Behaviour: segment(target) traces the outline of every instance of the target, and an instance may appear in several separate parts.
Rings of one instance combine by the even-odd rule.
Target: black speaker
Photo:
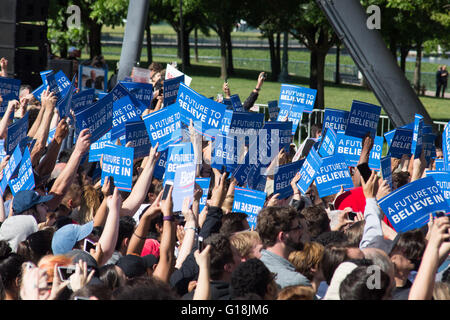
[[[39,86],[39,72],[47,68],[47,27],[46,22],[48,15],[49,0],[1,0],[0,21],[0,57],[5,57],[8,61],[8,74],[12,77],[20,78],[24,84],[29,84],[33,86]]]

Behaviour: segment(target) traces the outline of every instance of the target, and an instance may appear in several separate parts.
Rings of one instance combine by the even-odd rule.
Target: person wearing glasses
[[[258,215],[257,224],[257,229],[264,247],[261,253],[261,260],[270,271],[277,274],[275,281],[280,289],[289,286],[296,286],[298,285],[311,286],[310,281],[303,275],[296,271],[295,267],[288,261],[289,254],[294,251],[302,250],[304,245],[302,241],[303,230],[299,215],[295,209],[291,207],[267,207],[262,209]]]

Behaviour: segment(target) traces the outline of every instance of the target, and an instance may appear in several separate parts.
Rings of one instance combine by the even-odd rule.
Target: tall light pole
[[[118,79],[119,81],[130,75],[132,70],[136,63],[140,61],[141,52],[144,32],[148,16],[149,4],[149,0],[130,0],[128,8],[127,19],[123,41],[119,66]]]

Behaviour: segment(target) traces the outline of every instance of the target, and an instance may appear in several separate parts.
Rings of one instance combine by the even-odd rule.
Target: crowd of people
[[[266,203],[257,216],[256,228],[250,228],[245,212],[231,212],[237,181],[230,174],[211,167],[211,142],[204,139],[190,127],[189,138],[193,145],[201,147],[202,161],[197,176],[212,178],[206,205],[200,213],[201,188],[196,185],[192,198],[184,199],[181,214],[173,211],[172,186],[163,200],[163,181],[152,177],[159,157],[158,145],[152,146],[146,157],[134,160],[132,192],[119,191],[108,178],[102,186],[99,178],[92,179],[94,163],[85,160],[92,142],[89,130],[82,130],[73,145],[64,143],[73,124],[67,118],[59,119],[55,108],[57,100],[53,93],[45,89],[39,102],[32,94],[33,88],[22,84],[19,100],[10,100],[0,123],[0,137],[5,138],[9,124],[29,112],[28,137],[37,141],[30,151],[35,181],[35,189],[19,191],[13,196],[8,186],[0,199],[0,299],[7,300],[352,300],[450,300],[450,270],[448,266],[450,249],[449,217],[430,217],[428,224],[421,228],[397,234],[376,202],[396,189],[425,176],[429,168],[434,168],[434,158],[427,164],[425,158],[403,157],[392,161],[392,190],[375,170],[366,182],[356,170],[351,170],[354,189],[320,198],[313,182],[304,195],[297,186],[300,174],[291,180],[292,194],[288,199],[280,199],[273,192],[273,176],[268,176]],[[153,63],[149,66],[155,96],[145,113],[154,112],[164,107],[161,93],[165,70],[161,64]],[[242,105],[248,112],[256,101],[266,76],[261,72],[255,87]],[[368,134],[362,141],[363,147],[358,164],[367,162],[375,141]],[[292,162],[297,147],[293,143],[289,152],[281,150],[276,158],[280,166]],[[11,157],[6,155],[0,165],[1,177]],[[232,88],[224,82],[223,97],[230,98]],[[47,146],[48,132],[56,127],[53,139]],[[2,76],[7,76],[5,59],[1,61]],[[437,158],[442,158],[442,146],[437,143]],[[316,123],[316,137],[321,135],[321,123]],[[358,212],[351,220],[350,212]],[[94,248],[87,247],[92,241]]]

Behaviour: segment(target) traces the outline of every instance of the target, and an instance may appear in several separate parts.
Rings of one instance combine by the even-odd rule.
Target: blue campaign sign
[[[202,190],[202,196],[200,200],[199,207],[199,212],[201,213],[203,209],[206,205],[207,198],[208,196],[211,178],[197,178],[196,177],[195,182]]]
[[[378,123],[381,111],[381,107],[379,106],[360,101],[354,100],[352,104],[351,110],[349,114],[347,126],[345,133],[346,135],[355,137],[362,138],[369,132],[373,138],[376,134]]]
[[[362,139],[354,137],[347,136],[341,132],[337,134],[337,149],[335,149],[335,153],[341,154],[345,156],[348,165],[351,166],[356,167],[359,160],[362,149]],[[380,170],[380,162],[382,153],[383,143],[383,137],[376,136],[374,140],[374,145],[370,154],[369,155],[369,167],[373,170]]]
[[[235,94],[230,96],[231,105],[234,111],[243,112],[245,111],[243,107],[240,99],[238,94]]]
[[[52,72],[51,72],[44,75],[46,79],[47,85],[49,87],[49,91],[54,93],[58,100],[60,100],[62,96],[61,93],[61,91],[59,87],[57,81],[56,76],[57,75]]]
[[[6,181],[6,184],[13,176],[14,178],[17,174],[17,170],[22,159],[22,153],[19,145],[18,144],[14,151],[11,155],[9,160],[7,164],[3,170],[3,177]]]
[[[3,116],[10,100],[19,100],[19,94],[21,82],[21,80],[17,79],[10,78],[0,77],[0,95],[3,99],[3,101],[0,106],[0,116]]]
[[[423,131],[423,126],[424,122],[423,120],[423,116],[416,114],[415,117],[413,132],[412,142],[411,147],[411,154],[413,154],[415,158],[420,158],[421,153],[422,149]]]
[[[341,131],[345,132],[345,131],[347,127],[348,119],[350,112],[348,111],[329,108],[326,108],[324,112],[323,125],[322,134],[325,134],[324,133],[327,128],[331,128],[336,132]]]
[[[278,116],[277,121],[282,121],[280,122],[286,121],[286,116],[288,121],[292,122],[292,128],[291,135],[295,134],[299,124],[301,122],[303,113],[304,111],[304,107],[302,106],[280,106],[280,110]]]
[[[246,188],[236,187],[235,189],[233,206],[232,208],[232,212],[242,212],[248,214],[247,220],[249,224],[250,228],[256,229],[257,220],[257,216],[264,205],[266,198],[266,192],[258,191]]]
[[[111,140],[111,131],[108,131],[107,133],[95,142],[91,143],[90,147],[89,154],[88,162],[93,162],[100,161],[104,148],[107,144],[112,144],[110,140]]]
[[[49,145],[52,141],[54,137],[56,131],[56,127],[49,130],[49,131],[47,140],[46,145]]]
[[[212,145],[211,152],[211,167],[221,170],[225,165],[226,171],[231,172],[234,170],[238,163],[237,139],[232,137],[221,135],[217,135]]]
[[[293,190],[290,184],[292,180],[300,169],[304,161],[305,160],[296,161],[291,163],[279,166],[277,170],[274,175],[274,189],[273,194],[279,194],[278,199],[283,199],[287,198],[293,194]]]
[[[280,109],[278,106],[278,102],[277,100],[273,100],[268,102],[268,107],[269,117],[270,121],[277,121],[275,120],[279,117],[278,116]]]
[[[3,101],[0,105],[0,117],[3,117],[7,109],[10,100],[19,100],[19,97],[14,94],[16,93],[9,93],[2,96],[0,95],[2,97]],[[14,112],[12,112],[10,116],[11,119],[15,118],[14,117]]]
[[[47,87],[43,84],[41,85],[35,89],[32,93],[35,98],[40,102],[41,102],[41,97],[42,93],[46,88]]]
[[[444,131],[442,135],[442,147],[444,159],[444,170],[449,171],[450,171],[450,125],[450,121],[444,126]]]
[[[422,145],[423,143],[423,149],[427,163],[430,163],[431,159],[436,156],[436,151],[435,140],[437,137],[435,134],[431,133],[425,133],[423,136],[423,140]]]
[[[292,122],[285,122],[271,121],[265,123],[262,130],[260,130],[259,134],[258,147],[256,151],[260,161],[264,167],[269,165],[272,160],[278,153],[283,147],[287,153],[289,151],[289,147],[291,143],[293,138],[291,133],[292,131]]]
[[[216,136],[221,131],[222,125],[222,120],[225,114],[226,109],[225,105],[211,100],[199,94],[183,83],[180,83],[177,99],[178,104],[180,107],[181,120],[184,124],[189,125],[191,120],[193,120],[195,130],[203,135],[205,138],[210,139]]]
[[[165,150],[160,152],[160,156],[156,163],[153,175],[153,177],[159,180],[162,180],[165,172],[166,163],[168,154],[168,149]]]
[[[259,130],[263,127],[264,121],[264,114],[249,112],[238,112],[234,111],[232,115],[231,123],[229,129],[229,135],[244,135],[248,134],[253,135],[257,135]]]
[[[284,106],[292,107],[302,107],[303,112],[310,113],[312,112],[314,106],[317,93],[317,89],[311,89],[299,86],[286,84],[282,84],[280,89],[279,104],[280,108]]]
[[[142,103],[143,107],[148,108],[150,105],[153,98],[153,85],[149,83],[119,81],[119,83],[123,85],[130,93],[132,95],[139,101]],[[141,109],[141,111],[145,111],[143,110]],[[141,106],[138,107],[141,108]]]
[[[378,201],[379,205],[397,232],[403,232],[421,227],[427,223],[431,212],[443,210],[447,213],[450,209],[449,205],[443,195],[442,191],[436,183],[433,177],[429,176],[409,183],[397,189]]]
[[[177,167],[175,174],[174,180],[174,184],[172,196],[173,202],[173,212],[177,212],[182,210],[183,201],[187,197],[192,200],[195,184],[196,167],[195,163],[187,163]]]
[[[405,154],[407,155],[411,155],[411,148],[413,136],[412,130],[405,129],[401,128],[397,128],[391,141],[388,153],[391,157],[400,158]]]
[[[106,144],[103,150],[102,166],[102,170],[101,181],[103,186],[105,178],[110,176],[114,177],[114,183],[116,187],[120,190],[124,191],[131,192],[132,187],[132,183],[134,150],[133,148],[126,147],[110,144]]]
[[[309,153],[304,162],[299,172],[301,176],[299,182],[298,180],[297,186],[302,193],[305,194],[310,185],[315,178],[322,164],[322,159],[319,155],[315,149],[311,149],[310,153]]]
[[[193,149],[192,143],[185,143],[175,144],[169,145],[168,152],[168,157],[166,163],[164,178],[164,185],[168,181],[173,181],[175,177],[176,170],[178,166],[189,163],[195,163],[195,157]]]
[[[95,89],[87,89],[85,90],[80,92],[73,95],[72,99],[71,108],[74,112],[77,112],[89,106],[94,102],[95,96]]]
[[[174,104],[167,107],[149,114],[143,117],[144,122],[147,129],[151,144],[154,145],[159,142],[158,151],[166,150],[170,144],[178,143],[182,139],[180,110],[177,104]]]
[[[70,88],[71,85],[75,83],[75,75],[71,82],[68,77],[64,74],[64,72],[60,70],[55,75],[55,79],[58,87],[61,94],[61,97],[63,97],[69,92]]]
[[[342,186],[345,190],[349,190],[354,188],[353,182],[346,162],[345,157],[339,154],[334,155],[329,157],[322,158],[322,164],[319,169],[317,173],[315,178],[315,182],[319,195],[321,198],[338,193]]]
[[[6,146],[5,148],[7,155],[11,155],[18,144],[19,145],[21,141],[27,138],[28,126],[28,119],[29,113],[27,112],[23,118],[19,119],[9,126],[7,130]]]
[[[331,128],[327,128],[325,133],[319,143],[318,150],[319,155],[323,157],[332,156],[334,153],[336,147],[337,139],[337,135],[333,129]]]
[[[112,128],[113,110],[113,97],[111,93],[110,93],[104,97],[93,104],[87,107],[77,111],[75,111],[76,125],[76,131],[77,137],[83,129],[88,128],[91,134],[91,142],[95,142],[104,135]]]
[[[143,120],[128,122],[125,125],[126,144],[131,143],[130,147],[134,148],[134,159],[141,158],[148,156],[150,151],[151,145],[147,130],[145,124]]]
[[[56,107],[59,113],[60,119],[65,118],[63,117],[69,116],[70,112],[70,109],[72,105],[72,100],[74,92],[75,86],[75,82],[76,76],[74,76],[67,90],[62,91],[60,95],[64,97],[56,102]]]
[[[0,96],[3,96],[10,93],[14,93],[15,96],[19,97],[20,88],[21,84],[21,80],[12,78],[0,77]]]
[[[386,156],[386,157],[381,158],[381,163],[380,161],[381,167],[381,171],[383,180],[386,180],[392,190],[393,189],[392,180],[392,175],[391,158],[390,156]]]
[[[184,82],[184,75],[181,75],[181,76],[169,79],[164,80],[163,87],[163,102],[166,107],[176,102],[177,98],[178,91],[180,84]]]
[[[436,183],[443,193],[443,195],[450,207],[450,172],[432,171],[427,171],[426,175],[428,176],[426,177],[432,177],[436,182]]]
[[[122,137],[125,133],[125,123],[129,121],[136,121],[141,120],[140,116],[142,113],[139,108],[135,105],[131,99],[130,95],[128,95],[113,102],[113,116],[112,123],[111,138],[113,141]]]
[[[436,159],[435,162],[435,170],[438,171],[445,171],[444,166],[444,160],[442,159]]]
[[[233,115],[233,110],[227,109],[226,111],[225,109],[225,114],[223,118],[222,117],[222,121],[220,133],[223,135],[228,135],[229,129],[231,124],[231,120]]]
[[[388,147],[389,148],[391,144],[393,138],[395,134],[396,129],[394,129],[384,134],[384,136],[386,140]]]
[[[18,177],[10,179],[8,183],[12,192],[13,196],[18,192],[24,190],[33,190],[35,186],[34,174],[31,161],[30,154],[28,147],[26,147],[22,157],[18,174]]]

